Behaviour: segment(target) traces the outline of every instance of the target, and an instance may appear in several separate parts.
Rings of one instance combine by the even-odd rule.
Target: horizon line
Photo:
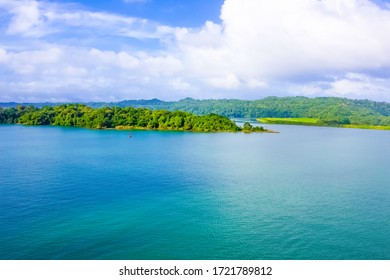
[[[125,99],[118,101],[27,101],[23,102],[17,101],[0,101],[0,104],[40,104],[44,103],[51,104],[78,104],[99,103],[103,103],[112,104],[124,102],[129,101],[158,101],[162,102],[169,103],[179,102],[185,100],[206,101],[215,100],[213,101],[220,100],[226,100],[251,101],[256,101],[263,100],[269,98],[275,98],[279,99],[288,98],[303,98],[308,99],[329,98],[350,100],[363,101],[368,101],[380,103],[390,103],[390,102],[386,101],[382,101],[374,100],[366,98],[358,99],[360,98],[353,98],[330,96],[314,96],[312,97],[296,95],[298,96],[280,96],[270,95],[265,97],[257,99],[250,99],[228,98],[207,98],[201,99],[190,97],[186,97],[181,99],[175,100],[169,100],[169,101],[157,98],[143,99],[145,98],[137,99]]]

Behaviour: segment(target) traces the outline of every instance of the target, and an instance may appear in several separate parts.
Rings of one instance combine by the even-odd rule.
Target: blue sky
[[[168,25],[174,26],[199,27],[203,25],[205,21],[210,20],[215,22],[219,22],[220,9],[224,1],[222,0],[193,0],[191,1],[181,0],[116,0],[112,1],[102,0],[85,0],[76,2],[96,11],[104,11],[135,17],[144,18]],[[74,3],[74,1],[67,0],[68,3]]]
[[[109,1],[93,0],[0,0],[0,102],[83,101],[117,101],[127,99],[141,99],[158,98],[166,100],[176,100],[187,97],[200,98],[225,98],[258,99],[267,96],[331,96],[373,100],[390,102],[390,2],[381,0],[296,0],[292,1],[280,0],[115,0]]]

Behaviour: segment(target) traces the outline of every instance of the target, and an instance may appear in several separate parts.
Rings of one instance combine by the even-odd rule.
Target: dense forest
[[[109,106],[116,106],[124,108],[130,106],[135,108],[162,109],[172,111],[178,110],[192,113],[196,115],[205,115],[213,113],[231,118],[318,118],[324,123],[331,125],[356,124],[361,125],[390,126],[390,104],[385,102],[378,102],[367,100],[353,100],[344,98],[324,97],[311,98],[303,97],[268,97],[263,99],[251,101],[247,100],[226,99],[214,100],[199,100],[188,98],[174,102],[167,102],[156,99],[148,100],[129,100],[116,103],[86,103],[89,107],[98,108]],[[0,107],[16,107],[17,103],[0,103]],[[35,106],[41,107],[55,104],[35,104]]]
[[[151,110],[143,108],[122,107],[105,107],[94,109],[83,104],[64,104],[56,106],[45,106],[41,108],[37,108],[32,106],[21,106],[6,108],[7,109],[0,108],[0,123],[5,124],[12,124],[16,123],[30,125],[46,125],[73,126],[100,129],[105,128],[130,129],[148,129],[171,130],[199,131],[206,132],[229,131],[234,132],[241,131],[245,132],[266,131],[263,127],[252,127],[248,122],[241,128],[228,118],[214,114],[210,114],[199,116],[181,111]]]
[[[123,101],[118,103],[119,106],[136,106],[158,109],[181,110],[199,115],[213,113],[231,118],[317,118],[329,125],[357,124],[390,126],[390,104],[385,102],[377,102],[366,100],[354,100],[343,98],[321,97],[317,98],[297,97],[268,97],[263,99],[251,101],[229,99],[215,100],[196,100],[188,98],[175,102],[165,102],[157,100],[141,101]],[[95,106],[100,105],[96,102]]]

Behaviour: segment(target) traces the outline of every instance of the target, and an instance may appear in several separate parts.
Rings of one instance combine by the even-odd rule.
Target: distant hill
[[[125,107],[129,106],[138,108],[143,107],[150,109],[164,109],[172,111],[179,110],[193,113],[197,115],[205,115],[211,113],[226,116],[232,118],[265,118],[269,117],[286,118],[317,118],[332,124],[345,124],[390,125],[390,104],[385,102],[378,102],[367,100],[353,100],[344,98],[324,97],[311,98],[303,97],[269,97],[262,99],[253,101],[232,99],[204,100],[199,100],[188,98],[174,102],[167,102],[156,99],[148,100],[128,100],[117,103],[103,104],[96,103],[92,106],[116,106]]]
[[[101,103],[97,102],[83,103],[91,107],[98,108],[109,106],[129,107],[153,109],[165,109],[171,111],[179,110],[192,113],[198,115],[206,115],[212,113],[234,118],[317,118],[331,124],[354,124],[375,125],[390,126],[390,103],[384,102],[378,102],[367,100],[353,100],[344,98],[326,97],[309,98],[305,97],[268,97],[263,99],[251,101],[247,100],[227,99],[219,99],[199,100],[188,98],[179,101],[169,102],[157,99],[145,100],[127,100],[115,103]],[[31,105],[38,107],[58,105],[53,103],[20,104],[14,103],[0,103],[0,107],[14,107],[18,105],[22,105],[26,106]]]

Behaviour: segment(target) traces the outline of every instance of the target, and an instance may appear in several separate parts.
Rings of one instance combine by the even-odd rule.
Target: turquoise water
[[[0,129],[0,259],[390,259],[390,131],[383,131],[295,126],[270,126],[281,134],[203,133],[133,131],[131,139],[126,131],[107,131],[54,127],[33,127],[3,124]]]

